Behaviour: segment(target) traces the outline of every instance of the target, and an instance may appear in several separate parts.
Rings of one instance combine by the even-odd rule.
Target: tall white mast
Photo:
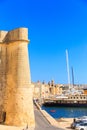
[[[68,81],[69,89],[70,87],[70,77],[69,66],[69,62],[68,55],[68,51],[66,49],[66,57],[67,69]]]

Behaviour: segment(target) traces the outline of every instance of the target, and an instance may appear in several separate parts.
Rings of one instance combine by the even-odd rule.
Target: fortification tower
[[[8,32],[6,31],[0,31],[0,86],[2,95],[0,97],[2,100],[1,104],[0,105],[0,109],[6,112],[6,119],[5,123],[9,125],[22,126],[24,126],[28,124],[29,126],[33,126],[35,125],[34,116],[33,104],[32,97],[31,81],[30,72],[29,62],[28,51],[28,42],[29,44],[28,35],[28,29],[26,28],[19,28]]]

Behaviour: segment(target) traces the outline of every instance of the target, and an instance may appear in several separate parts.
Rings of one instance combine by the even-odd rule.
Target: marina
[[[46,111],[48,113],[54,118],[56,119],[65,118],[74,118],[78,117],[85,116],[87,115],[87,108],[81,107],[83,108],[77,107],[50,107],[42,106],[42,109]],[[53,113],[53,111],[54,111],[54,112]]]
[[[63,95],[49,98],[45,98],[43,103],[42,105],[42,109],[43,109],[49,113],[53,118],[58,119],[62,117],[63,118],[74,118],[78,117],[85,116],[87,115],[87,94],[82,94],[78,93],[80,94],[76,94],[72,95],[71,93],[67,95]]]

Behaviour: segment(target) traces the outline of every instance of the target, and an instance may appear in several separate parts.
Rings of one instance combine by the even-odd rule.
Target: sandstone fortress
[[[28,42],[29,44],[28,35],[28,29],[26,28],[19,28],[14,30],[8,31],[0,31],[0,109],[1,113],[2,111],[6,112],[6,117],[5,124],[10,125],[21,126],[30,125],[28,126],[33,126],[35,125],[34,114],[32,98],[31,80],[30,73],[29,61],[28,52]]]

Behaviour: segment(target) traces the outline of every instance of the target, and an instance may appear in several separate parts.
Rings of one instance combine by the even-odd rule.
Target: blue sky
[[[0,30],[11,30],[15,28],[22,27],[27,27],[29,30],[29,37],[30,41],[29,48],[30,66],[31,72],[31,78],[33,82],[37,82],[38,80],[47,82],[53,79],[55,83],[68,83],[67,73],[66,60],[66,54],[65,52],[67,48],[68,52],[69,58],[70,74],[71,77],[71,67],[73,67],[74,75],[74,82],[78,84],[86,84],[87,82],[87,1],[85,0],[14,0],[16,1],[8,0],[0,0]],[[72,79],[71,82],[72,84]]]

